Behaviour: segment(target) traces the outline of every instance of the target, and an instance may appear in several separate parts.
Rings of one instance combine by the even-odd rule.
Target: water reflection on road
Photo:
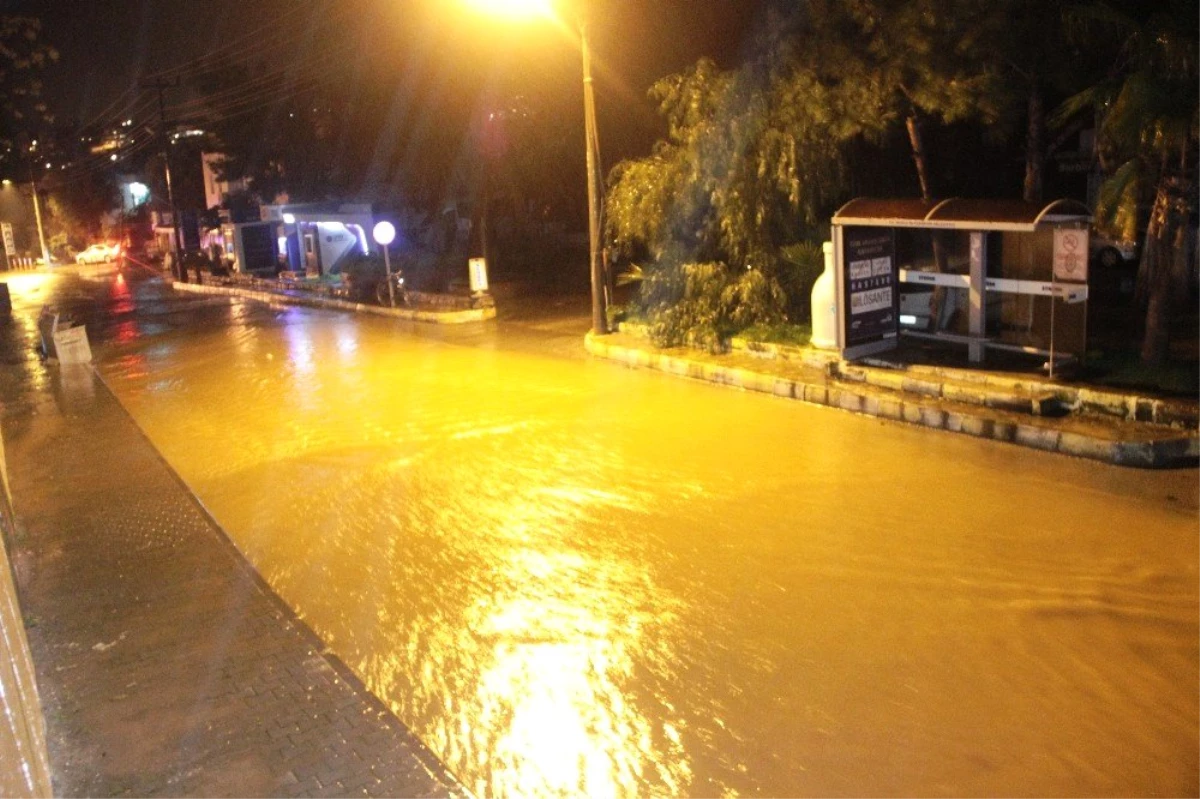
[[[273,587],[476,794],[488,796],[1196,793],[1198,738],[1196,472],[1136,472],[720,389],[560,354],[556,335],[515,320],[453,331],[325,312],[192,297],[179,301],[150,283],[131,287],[132,309],[94,318],[100,372],[147,434]]]

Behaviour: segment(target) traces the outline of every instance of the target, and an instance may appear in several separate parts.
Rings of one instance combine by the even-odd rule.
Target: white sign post
[[[1087,283],[1089,234],[1086,229],[1066,228],[1056,228],[1053,232],[1053,262],[1050,325],[1050,352],[1048,364],[1048,376],[1054,378],[1055,342],[1055,310],[1057,295],[1057,280]]]
[[[387,284],[390,306],[394,308],[395,304],[394,292],[388,247],[395,238],[395,226],[385,220],[377,223],[374,227],[372,232],[374,240],[380,245],[383,251],[385,266],[385,277]]]
[[[11,269],[11,259],[15,253],[15,244],[12,224],[8,222],[2,222],[0,226],[2,233],[5,255],[6,269]]]
[[[469,273],[470,291],[474,294],[479,294],[488,291],[488,281],[485,258],[479,257],[475,257],[468,260],[469,268]]]

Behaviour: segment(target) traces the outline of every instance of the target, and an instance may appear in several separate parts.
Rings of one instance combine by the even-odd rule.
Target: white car
[[[110,262],[117,259],[120,254],[120,245],[98,244],[93,244],[75,256],[77,264],[94,264]]]
[[[1112,269],[1122,266],[1131,265],[1138,260],[1139,247],[1137,243],[1117,240],[1108,238],[1093,231],[1089,239],[1089,249],[1092,260],[1097,266],[1107,269]]]

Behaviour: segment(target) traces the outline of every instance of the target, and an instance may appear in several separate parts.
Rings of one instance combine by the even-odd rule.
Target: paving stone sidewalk
[[[44,384],[5,392],[4,441],[17,526],[8,543],[45,716],[54,793],[62,796],[465,796],[434,756],[374,698],[268,588],[189,493],[88,365],[53,368]]]
[[[603,336],[587,334],[584,347],[594,355],[638,368],[654,369],[680,376],[822,405],[890,420],[1122,465],[1149,468],[1193,466],[1200,460],[1200,439],[1196,427],[1196,402],[1166,402],[1115,392],[1069,389],[1043,381],[989,375],[984,371],[875,366],[864,363],[849,364],[828,353],[802,348],[790,357],[764,357],[772,354],[743,349],[716,355],[686,348],[657,348],[640,335],[622,332]]]

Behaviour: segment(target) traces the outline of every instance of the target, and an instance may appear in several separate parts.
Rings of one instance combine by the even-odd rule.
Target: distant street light
[[[395,227],[389,222],[385,220],[375,224],[372,231],[374,241],[381,246],[383,250],[385,265],[385,270],[390,306],[395,307],[394,289],[390,267],[390,259],[387,247],[395,240]]]
[[[149,188],[142,182],[132,181],[127,186],[132,203],[132,207],[135,208],[145,202],[149,195]]]
[[[599,195],[601,168],[588,35],[588,22],[585,10],[580,12],[578,27],[582,60],[588,202],[589,256],[592,303],[592,329],[595,334],[608,334],[607,315],[607,285],[600,244],[602,212],[602,199]],[[487,13],[512,19],[555,18],[548,0],[465,0],[474,8]]]

